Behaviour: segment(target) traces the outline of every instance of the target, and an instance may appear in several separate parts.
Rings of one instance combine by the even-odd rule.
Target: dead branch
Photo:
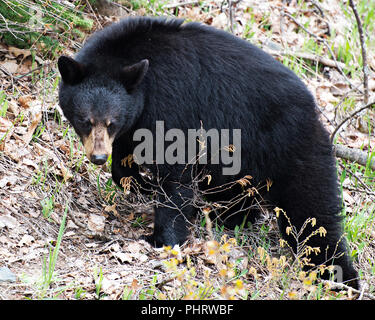
[[[332,143],[337,133],[343,125],[345,123],[352,118],[362,111],[368,108],[371,108],[374,104],[375,106],[375,99],[372,100],[372,101],[361,107],[352,113],[347,117],[339,124],[331,135],[331,141]]]
[[[233,24],[233,6],[239,3],[242,0],[238,0],[232,1],[234,0],[229,0],[228,3],[229,9],[229,13],[230,27],[231,33],[234,33]]]
[[[271,50],[273,51],[268,51],[271,55],[286,56],[291,56],[303,59],[314,61],[321,64],[329,67],[336,68],[337,68],[338,65],[340,68],[344,68],[346,64],[339,62],[335,61],[331,59],[325,57],[319,56],[313,54],[302,52],[295,52],[279,51]]]
[[[363,75],[364,95],[364,103],[367,104],[368,102],[369,97],[368,78],[368,72],[367,59],[366,48],[364,38],[362,23],[355,5],[353,1],[354,0],[349,0],[349,4],[352,9],[356,19],[359,34],[362,53],[363,69]]]
[[[353,293],[357,294],[361,294],[363,298],[363,296],[367,297],[372,300],[375,300],[375,296],[369,293],[364,292],[363,290],[361,291],[353,288],[342,283],[339,283],[327,280],[322,280],[320,281],[324,284],[328,284],[329,285],[331,289],[347,290],[349,291],[350,289]]]
[[[184,6],[191,5],[199,4],[199,1],[197,0],[193,1],[180,2],[169,4],[163,6],[164,9],[171,9]]]
[[[371,191],[370,187],[366,186],[368,185],[362,181],[353,171],[346,167],[342,164],[341,163],[339,164],[342,169],[348,171],[362,186],[366,189],[368,194],[375,196],[375,194]]]
[[[336,157],[337,157],[348,160],[352,162],[355,162],[364,166],[366,166],[368,162],[368,153],[364,151],[358,149],[354,149],[347,147],[343,145],[336,144],[334,147]],[[370,161],[369,166],[371,169],[375,171],[375,157],[373,157]]]
[[[317,1],[313,0],[309,0],[309,2],[311,2],[313,6],[315,6],[319,12],[322,17],[324,18],[324,12],[322,8],[320,6]]]

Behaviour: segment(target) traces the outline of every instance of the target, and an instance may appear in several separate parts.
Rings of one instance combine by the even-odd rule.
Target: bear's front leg
[[[186,190],[182,191],[177,189],[168,188],[163,190],[163,194],[159,197],[160,204],[155,209],[154,231],[152,235],[141,237],[155,247],[159,247],[178,244],[182,244],[186,240],[188,233],[187,222],[192,217],[194,210],[192,203],[192,190]]]

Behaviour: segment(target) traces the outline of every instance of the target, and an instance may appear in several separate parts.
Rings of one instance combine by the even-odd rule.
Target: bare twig
[[[95,18],[96,21],[100,27],[101,30],[103,27],[98,18],[97,15],[93,9],[90,3],[90,1],[86,0],[85,2],[91,12]],[[114,2],[113,4],[115,4]]]
[[[231,33],[234,33],[233,24],[233,6],[239,3],[242,0],[238,0],[232,1],[234,0],[228,0],[229,12],[230,27]]]
[[[368,72],[367,59],[366,48],[364,38],[362,23],[355,5],[353,1],[354,0],[349,0],[349,4],[352,9],[356,19],[359,34],[362,53],[363,71],[363,75],[364,95],[364,103],[367,104],[368,102],[369,97],[368,80]]]
[[[15,35],[11,29],[9,28],[7,20],[1,13],[0,16],[4,22],[6,29],[6,31],[10,32],[17,40],[23,40],[21,39]]]
[[[374,104],[375,106],[375,99],[365,105],[361,107],[352,113],[347,117],[339,124],[331,135],[331,142],[334,140],[335,136],[339,130],[343,125],[345,123],[359,113],[364,110],[368,108],[371,108]]]
[[[362,186],[367,190],[369,194],[374,195],[375,195],[372,191],[367,185],[367,184],[362,181],[354,172],[340,163],[341,164],[339,164],[342,169],[348,171]]]
[[[317,1],[313,0],[309,0],[309,2],[311,2],[318,10],[321,16],[324,17],[324,12],[322,8],[320,6]]]
[[[336,58],[330,46],[325,39],[322,38],[318,36],[311,32],[307,29],[298,21],[290,14],[286,12],[284,12],[284,15],[291,19],[292,21],[307,33],[311,36],[315,38],[317,40],[323,43],[329,52],[331,56],[335,63],[336,67],[338,70],[349,84],[350,84],[351,87],[355,87],[354,86],[350,80],[347,77],[343,71],[342,67],[341,67]]]
[[[366,289],[367,289],[368,286],[366,282],[365,284],[364,284],[359,297],[358,300],[362,300]]]

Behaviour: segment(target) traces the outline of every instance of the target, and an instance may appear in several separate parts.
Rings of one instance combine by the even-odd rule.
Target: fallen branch
[[[334,68],[336,68],[339,66],[342,70],[345,66],[345,64],[325,57],[319,56],[316,55],[303,52],[284,51],[268,50],[268,51],[271,55],[284,56],[290,56],[308,60],[314,61],[323,65]]]
[[[375,296],[369,293],[364,292],[364,290],[360,291],[342,283],[339,283],[327,280],[322,280],[320,281],[324,284],[328,284],[329,285],[331,289],[335,289],[351,291],[356,294],[360,295],[362,299],[363,296],[368,298],[372,300],[375,300]]]
[[[180,2],[169,4],[163,6],[164,9],[171,9],[184,6],[190,5],[194,5],[199,4],[199,1],[197,0],[193,1]]]
[[[369,156],[367,152],[357,149],[353,149],[342,145],[336,144],[335,146],[334,144],[334,149],[336,157],[337,157],[348,160],[352,162],[355,162],[364,166],[366,166],[368,162],[369,158],[368,156]],[[375,171],[375,155],[370,161],[369,166],[371,169]]]

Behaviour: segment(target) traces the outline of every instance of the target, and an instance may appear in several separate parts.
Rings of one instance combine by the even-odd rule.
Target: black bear
[[[338,266],[338,279],[358,288],[357,274],[347,253],[347,245],[343,237],[340,213],[341,206],[334,158],[328,134],[319,121],[314,98],[300,79],[291,71],[259,48],[226,32],[199,23],[185,23],[181,20],[161,18],[138,17],[125,19],[94,34],[74,58],[63,56],[57,61],[62,80],[60,86],[59,99],[62,110],[82,140],[88,157],[94,164],[102,165],[112,153],[112,177],[119,186],[122,178],[131,176],[137,181],[144,180],[139,170],[140,164],[124,165],[124,159],[133,154],[140,143],[139,130],[149,130],[155,139],[148,145],[153,151],[146,150],[138,156],[148,153],[154,162],[146,162],[145,167],[160,178],[162,185],[161,202],[167,200],[174,205],[157,206],[155,212],[154,233],[146,239],[155,246],[183,243],[188,235],[187,221],[197,209],[191,200],[194,195],[192,189],[182,187],[195,179],[185,168],[189,161],[185,155],[185,165],[179,157],[175,162],[162,163],[159,153],[177,140],[166,136],[162,141],[154,135],[172,130],[172,136],[189,136],[191,129],[212,129],[225,134],[233,133],[231,140],[232,150],[227,154],[232,157],[240,152],[239,162],[227,173],[223,173],[224,158],[204,163],[207,180],[200,185],[214,188],[250,175],[254,184],[273,181],[271,186],[263,195],[266,200],[285,211],[286,215],[281,213],[278,218],[281,233],[296,253],[318,247],[308,257],[313,265],[332,264]],[[233,198],[239,189],[227,187],[213,200]],[[314,233],[313,224],[325,227],[326,235]],[[227,209],[231,216],[244,206],[239,204]],[[298,233],[304,225],[304,230],[298,239],[292,236],[291,229]],[[189,149],[183,145],[177,152],[183,153]]]

